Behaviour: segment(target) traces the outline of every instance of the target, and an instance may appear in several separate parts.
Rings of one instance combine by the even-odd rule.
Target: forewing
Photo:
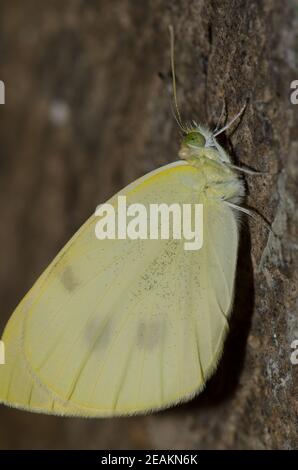
[[[200,175],[197,169],[183,163],[170,165],[145,177],[126,188],[121,194],[127,196],[127,204],[137,202],[149,207],[149,203],[204,203],[204,241],[202,250],[188,251],[184,250],[184,240],[98,240],[95,236],[96,218],[92,216],[60,253],[37,282],[14,313],[5,331],[4,338],[7,364],[0,367],[0,400],[12,405],[34,410],[67,415],[102,416],[129,414],[162,408],[190,397],[201,390],[219,360],[227,330],[227,318],[231,309],[238,239],[234,213],[222,202],[205,200],[200,191]]]

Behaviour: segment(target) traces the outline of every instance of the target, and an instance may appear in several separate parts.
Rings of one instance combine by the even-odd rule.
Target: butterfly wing
[[[0,367],[0,401],[21,408],[55,414],[86,416],[109,416],[139,413],[162,408],[190,398],[201,390],[218,363],[227,331],[227,318],[231,310],[238,241],[238,232],[234,214],[222,201],[205,199],[200,190],[200,171],[184,162],[177,162],[147,175],[126,188],[120,194],[127,196],[127,204],[141,203],[147,206],[153,203],[204,204],[204,246],[198,251],[184,251],[184,240],[98,240],[95,236],[96,217],[91,217],[61,251],[19,305],[7,325],[3,338],[6,348],[6,365]],[[109,203],[115,204],[116,196]]]

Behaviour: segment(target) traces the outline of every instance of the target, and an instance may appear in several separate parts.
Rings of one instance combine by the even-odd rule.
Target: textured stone
[[[170,81],[168,23],[175,27],[178,93],[183,116],[211,126],[215,125],[225,101],[229,118],[233,117],[248,99],[246,111],[239,123],[223,137],[222,142],[237,162],[264,171],[268,175],[247,177],[248,203],[270,222],[276,235],[269,234],[261,220],[243,222],[234,308],[230,332],[219,369],[202,394],[190,403],[152,416],[104,420],[67,419],[37,415],[0,407],[0,448],[147,448],[292,449],[297,447],[298,367],[290,363],[291,342],[298,337],[297,292],[297,195],[298,109],[290,101],[290,82],[298,77],[298,10],[296,1],[266,0],[169,0],[59,1],[48,2],[11,0],[3,3],[0,28],[0,78],[6,84],[6,104],[0,107],[1,168],[0,237],[2,251],[0,267],[1,329],[18,302],[56,253],[100,202],[137,177],[160,165],[176,160],[180,136],[170,111]]]

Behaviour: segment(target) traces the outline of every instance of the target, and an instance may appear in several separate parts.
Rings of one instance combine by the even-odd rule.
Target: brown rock
[[[297,190],[298,106],[290,103],[290,82],[298,78],[297,2],[276,0],[250,1],[207,0],[145,1],[119,0],[46,2],[28,1],[7,1],[2,7],[0,37],[0,78],[6,84],[6,104],[0,106],[1,167],[0,171],[1,255],[0,271],[1,329],[17,303],[57,252],[100,202],[137,177],[160,165],[177,159],[179,133],[171,114],[167,90],[170,86],[168,23],[174,24],[177,44],[176,53],[178,92],[184,118],[214,126],[225,100],[230,119],[249,100],[244,116],[233,132],[228,131],[222,141],[237,162],[269,173],[264,176],[247,176],[248,204],[269,220],[276,235],[269,234],[261,221],[244,223],[240,250],[235,304],[230,333],[219,369],[201,396],[182,406],[146,417],[95,420],[69,419],[32,414],[0,407],[0,448],[7,448],[145,448],[292,449],[297,447],[298,367],[290,363],[291,342],[298,337],[297,292]]]

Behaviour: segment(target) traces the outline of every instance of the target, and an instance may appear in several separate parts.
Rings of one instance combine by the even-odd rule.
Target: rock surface
[[[135,2],[131,0],[53,1],[43,5],[36,0],[26,2],[8,1],[2,5],[0,29],[0,78],[6,84],[6,104],[0,107],[1,166],[0,171],[1,201],[0,326],[1,330],[14,307],[57,252],[100,202],[137,177],[163,164],[176,160],[180,137],[170,110],[170,79],[168,26],[171,22],[175,27],[178,93],[183,116],[211,126],[215,125],[225,102],[229,119],[247,102],[247,108],[240,122],[227,132],[222,141],[236,161],[268,173],[263,176],[247,176],[247,205],[254,208],[272,224],[275,235],[269,234],[260,218],[243,224],[236,289],[236,297],[230,332],[219,369],[202,394],[188,404],[146,417],[94,420],[68,419],[38,415],[0,407],[0,448],[57,448],[126,449],[130,448],[207,449],[292,449],[298,447],[298,367],[290,362],[292,340],[298,339],[297,288],[297,187],[298,107],[290,102],[290,83],[298,77],[298,1],[264,0],[188,0]]]

